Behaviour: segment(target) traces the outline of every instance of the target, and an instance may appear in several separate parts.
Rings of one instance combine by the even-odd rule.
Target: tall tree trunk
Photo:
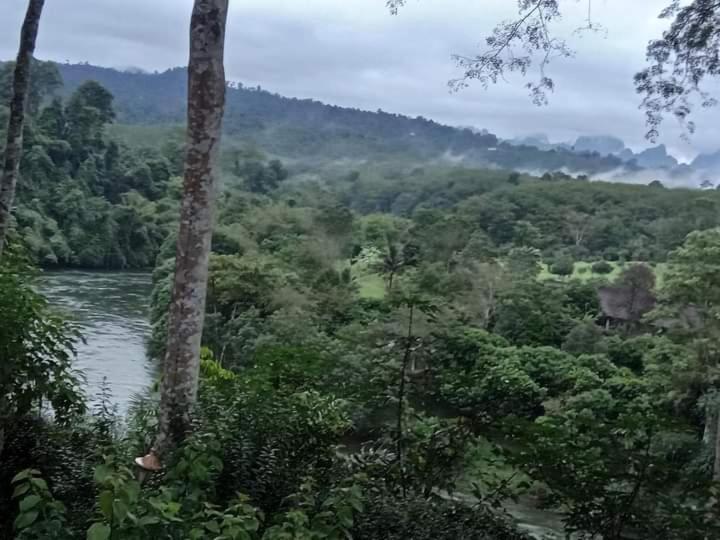
[[[404,426],[403,422],[405,411],[405,393],[407,378],[407,370],[412,351],[413,331],[414,305],[409,305],[409,314],[408,327],[404,351],[401,363],[400,379],[399,381],[396,426],[397,433],[396,446],[397,461],[398,461],[402,493],[404,498],[406,497],[407,487],[404,457]]]
[[[187,149],[186,154],[183,196],[177,245],[174,281],[169,314],[167,343],[162,375],[158,433],[153,447],[148,455],[135,461],[143,468],[154,470],[160,467],[160,458],[171,448],[183,439],[190,430],[190,417],[196,398],[198,385],[200,348],[204,317],[215,193],[216,163],[219,150],[225,98],[224,45],[228,0],[195,0],[190,27],[190,55],[188,73]]]
[[[716,400],[713,404],[714,414],[708,421],[713,421],[715,425],[713,430],[711,430],[712,441],[711,442],[714,446],[713,473],[713,481],[720,483],[720,412],[718,409],[718,403]]]
[[[22,151],[22,144],[26,102],[29,90],[31,62],[34,53],[40,18],[44,4],[44,0],[30,0],[22,27],[18,53],[14,70],[10,114],[7,130],[4,157],[4,163],[0,180],[0,258],[2,255],[10,223],[11,210],[13,205]]]
[[[718,404],[712,399],[706,395],[705,412],[705,417],[703,437],[703,444],[706,445],[712,455],[714,455],[715,442],[717,433],[718,423]]]

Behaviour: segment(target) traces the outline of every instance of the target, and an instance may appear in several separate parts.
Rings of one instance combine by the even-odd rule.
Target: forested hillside
[[[328,105],[317,101],[287,98],[260,88],[247,88],[237,83],[230,85],[224,126],[228,135],[255,144],[266,152],[288,158],[303,158],[321,162],[341,158],[368,159],[403,159],[426,160],[448,157],[463,158],[469,165],[545,171],[564,170],[588,174],[612,171],[624,165],[620,159],[588,152],[580,154],[564,150],[543,151],[531,146],[518,147],[500,142],[495,135],[446,126],[422,117],[412,118],[381,111],[371,112]],[[187,73],[182,67],[155,74],[129,73],[83,64],[57,64],[69,92],[86,80],[97,80],[115,95],[119,123],[160,125],[184,122]]]
[[[337,200],[359,214],[387,213],[408,219],[432,211],[454,216],[457,232],[448,232],[458,244],[478,229],[500,250],[526,245],[540,249],[551,259],[567,253],[577,260],[597,258],[661,261],[692,230],[716,227],[720,197],[715,191],[665,189],[657,182],[648,187],[587,181],[586,177],[553,172],[536,177],[511,172],[513,161],[504,169],[479,169],[411,157],[417,152],[431,154],[429,147],[451,139],[461,145],[496,143],[492,136],[462,132],[426,121],[329,107],[317,103],[288,100],[256,90],[232,90],[230,102],[254,112],[257,139],[237,133],[226,142],[221,161],[224,192],[242,189],[295,202],[309,196]],[[16,229],[38,263],[47,266],[72,266],[96,268],[151,268],[175,221],[183,147],[181,128],[162,123],[182,116],[182,91],[160,100],[169,80],[180,86],[186,74],[178,69],[159,75],[134,75],[84,66],[62,66],[66,76],[102,74],[106,83],[119,87],[126,103],[95,81],[65,83],[53,63],[38,63],[22,164]],[[267,157],[281,150],[312,155],[299,140],[293,139],[294,150],[276,146],[291,140],[269,136],[282,123],[305,126],[317,123],[320,136],[337,151],[348,152],[357,159],[292,159],[283,162]],[[507,146],[525,156],[536,155],[561,162],[566,158],[559,152]],[[420,133],[409,147],[391,146],[402,138],[399,125]],[[374,139],[382,149],[371,163],[358,158]],[[340,125],[354,127],[354,134],[344,138],[336,135]],[[142,118],[158,122],[157,126],[118,123]],[[0,90],[7,87],[7,66],[0,74]],[[170,113],[172,100],[177,99],[177,112]],[[140,86],[125,89],[128,80]],[[267,103],[284,105],[282,112]],[[428,143],[424,151],[415,140]],[[231,115],[228,130],[235,130]],[[266,147],[264,136],[273,140]]]
[[[167,233],[166,222],[175,220],[175,206],[167,201],[158,203],[168,192],[172,175],[179,172],[161,153],[148,149],[140,151],[130,149],[107,136],[107,126],[115,120],[112,94],[96,82],[88,81],[78,86],[64,100],[54,95],[63,86],[54,64],[36,63],[29,118],[25,129],[24,148],[15,217],[17,233],[38,263],[47,266],[73,266],[97,268],[146,268],[153,265],[157,251]],[[0,103],[4,103],[9,89],[7,64],[0,73]],[[3,108],[0,108],[0,121],[4,120]]]

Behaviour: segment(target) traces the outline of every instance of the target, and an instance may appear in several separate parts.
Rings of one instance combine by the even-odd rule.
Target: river
[[[83,371],[87,380],[86,391],[88,397],[92,399],[99,390],[102,380],[106,378],[111,389],[113,401],[121,412],[125,412],[133,394],[144,391],[154,378],[155,369],[154,364],[146,355],[146,344],[151,331],[148,316],[151,288],[151,277],[149,273],[62,271],[44,273],[41,282],[41,289],[53,306],[79,325],[86,342],[77,343],[77,367]]]

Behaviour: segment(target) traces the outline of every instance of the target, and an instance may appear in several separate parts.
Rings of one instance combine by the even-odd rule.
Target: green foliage
[[[34,271],[11,252],[5,252],[0,271],[0,368],[0,422],[38,410],[43,401],[52,405],[57,420],[64,421],[83,412],[84,407],[79,374],[73,370],[74,344],[79,335],[76,328],[53,312],[45,298],[37,292]]]
[[[568,323],[566,307],[562,289],[552,290],[549,286],[533,281],[524,281],[503,294],[498,303],[496,310],[493,331],[517,345],[543,345],[556,346],[560,345],[568,330]]]
[[[562,349],[567,352],[574,355],[593,354],[603,352],[602,339],[602,330],[591,320],[585,320],[578,323],[569,331],[562,344]]]
[[[568,276],[573,274],[574,268],[574,262],[572,258],[568,257],[562,257],[553,261],[550,266],[550,270],[553,274],[561,276]]]
[[[712,229],[707,231],[691,233],[681,247],[671,253],[669,267],[665,274],[659,309],[655,313],[654,318],[674,317],[669,326],[682,330],[697,331],[699,327],[704,326],[702,333],[706,336],[717,333],[718,307],[720,303],[720,289],[717,285],[720,274],[720,251],[717,243],[720,239],[720,229]]]
[[[613,270],[613,266],[609,263],[605,261],[598,261],[592,265],[591,269],[593,273],[602,275],[611,273]]]
[[[233,173],[242,179],[247,190],[254,193],[266,194],[275,190],[279,187],[280,183],[287,179],[288,173],[279,160],[271,160],[266,166],[262,161],[254,160],[249,160],[240,162],[239,157],[235,163]]]
[[[278,519],[279,523],[267,529],[263,535],[261,540],[339,540],[352,537],[351,532],[354,522],[354,514],[363,512],[363,498],[361,490],[357,484],[351,483],[345,486],[340,486],[324,489],[309,480],[301,485],[299,491],[288,498],[288,503],[291,508]]]
[[[398,499],[382,493],[370,495],[365,504],[365,511],[358,516],[357,524],[353,530],[353,539],[358,540],[373,540],[379,538],[391,540],[455,540],[461,538],[469,538],[481,540],[527,540],[529,537],[517,531],[510,520],[498,515],[491,510],[481,507],[474,508],[465,502],[457,502],[440,498],[427,499],[419,496],[413,496],[406,499]]]
[[[150,443],[156,420],[154,395],[141,400],[123,426],[105,400],[84,419],[71,367],[74,330],[53,315],[23,271],[0,272],[1,355],[0,381],[6,442],[0,472],[3,490],[19,470],[38,470],[19,478],[19,502],[0,497],[3,533],[16,521],[23,537],[266,539],[524,538],[502,512],[505,501],[527,488],[564,517],[568,533],[617,539],[624,535],[663,539],[716,537],[709,472],[711,429],[717,370],[718,204],[718,194],[591,182],[552,172],[538,179],[504,170],[479,170],[424,163],[438,143],[488,164],[489,144],[498,163],[520,167],[525,159],[559,170],[569,160],[602,168],[614,161],[498,145],[492,136],[446,129],[428,121],[330,109],[308,102],[288,103],[282,120],[260,106],[280,99],[261,91],[230,88],[227,128],[231,136],[220,158],[224,187],[219,196],[201,361],[201,383],[191,437],[166,460],[164,470],[140,485],[127,465]],[[83,66],[65,66],[71,91],[67,100],[51,99],[54,86],[50,72],[28,126],[15,233],[40,264],[122,268],[155,266],[152,302],[153,355],[162,356],[172,276],[183,147],[180,127],[110,126],[114,119],[138,120],[137,105],[125,86],[130,78],[103,71],[100,78],[121,90],[117,105],[103,85],[76,80]],[[598,289],[616,271],[615,289],[659,299],[659,308],[647,320],[621,329],[600,329]],[[144,113],[149,123],[173,120],[182,91]],[[137,75],[157,104],[156,76],[174,85],[184,77],[180,69],[157,76]],[[664,261],[672,249],[666,279],[656,283],[650,265],[578,261]],[[467,456],[476,456],[473,468],[485,471],[470,494]],[[263,154],[254,143],[272,156],[295,156],[288,168]],[[52,405],[56,418],[38,416],[40,400]],[[331,156],[367,158],[367,163],[329,160]],[[472,454],[480,439],[493,451]],[[585,268],[583,279],[552,279],[573,274]],[[331,130],[317,118],[339,121]],[[308,159],[326,151],[322,164]]]
[[[45,97],[52,94],[61,84],[54,64],[38,62],[33,66],[39,77],[36,101],[30,105],[18,186],[18,208],[15,214],[18,235],[36,261],[45,266],[75,266],[95,268],[147,268],[153,265],[158,250],[167,233],[167,224],[176,218],[172,211],[169,217],[164,211],[174,207],[169,201],[162,204],[155,202],[164,195],[170,179],[170,165],[165,157],[155,151],[132,152],[107,137],[106,128],[114,119],[113,96],[95,81],[81,84],[65,103],[57,98],[48,101]],[[0,90],[3,81],[0,75]]]
[[[696,445],[687,429],[677,425],[671,430],[656,396],[645,381],[625,374],[609,378],[598,387],[566,398],[555,412],[539,418],[531,425],[520,425],[517,436],[527,438],[527,448],[515,455],[516,463],[533,478],[542,480],[550,489],[545,498],[547,504],[562,509],[567,531],[601,535],[605,538],[621,539],[629,530],[648,538],[700,538],[713,532],[718,525],[702,517],[702,510],[693,508],[693,499],[706,497],[709,483],[688,477],[688,462],[677,461],[679,457]],[[686,491],[668,496],[667,485],[684,485]],[[691,530],[682,529],[691,523]]]
[[[55,500],[50,492],[46,483],[41,477],[40,471],[30,469],[19,472],[13,479],[12,484],[14,485],[13,498],[18,500],[18,513],[14,523],[16,538],[24,540],[37,539],[45,539],[52,540],[66,538],[65,525],[65,506],[60,502]]]
[[[533,248],[525,247],[514,248],[509,252],[507,260],[507,266],[509,271],[515,278],[519,280],[536,278],[541,270],[540,262],[541,258],[539,251]]]

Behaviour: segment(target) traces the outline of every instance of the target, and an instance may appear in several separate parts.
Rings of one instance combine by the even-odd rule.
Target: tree
[[[228,0],[195,0],[190,26],[190,53],[188,75],[187,143],[184,186],[176,253],[174,280],[168,319],[168,332],[161,387],[158,434],[149,455],[135,460],[141,467],[156,471],[160,466],[160,458],[175,444],[183,439],[190,430],[190,415],[197,396],[201,340],[204,318],[215,192],[216,162],[219,153],[225,98],[224,45]]]
[[[565,255],[557,257],[550,265],[549,268],[550,272],[556,275],[561,276],[569,276],[573,274],[574,270],[574,262],[572,257]]]
[[[718,101],[700,86],[706,79],[720,75],[720,4],[715,0],[693,0],[683,7],[680,0],[669,0],[669,5],[660,14],[660,18],[673,20],[670,27],[661,38],[650,42],[647,48],[647,58],[652,64],[634,76],[637,92],[644,95],[642,107],[646,112],[649,140],[655,140],[664,114],[671,114],[692,133],[695,125],[687,120],[693,108],[692,98],[698,96],[703,107],[714,106]],[[548,103],[547,94],[555,90],[555,82],[546,71],[552,59],[573,56],[573,51],[564,40],[551,33],[550,24],[562,17],[561,0],[518,0],[518,18],[499,23],[485,40],[486,50],[473,56],[454,55],[454,59],[462,72],[461,76],[449,82],[450,86],[456,89],[467,87],[470,81],[477,81],[485,87],[506,79],[506,74],[517,73],[527,77],[533,67],[537,67],[536,79],[525,84],[534,103],[540,105]],[[594,31],[598,29],[592,18],[593,0],[587,0],[588,16],[578,30]],[[407,0],[387,0],[386,4],[394,15]]]
[[[659,307],[651,315],[657,322],[668,321],[673,330],[689,337],[693,342],[699,362],[702,367],[703,391],[707,396],[713,394],[720,383],[719,369],[720,359],[716,345],[720,331],[720,259],[720,229],[692,232],[681,247],[671,253],[669,266],[659,300]],[[710,443],[709,454],[714,455],[713,478],[720,481],[720,431],[712,423],[720,422],[719,400],[705,398],[705,432],[713,437],[706,437]]]
[[[521,345],[538,345],[559,346],[567,332],[569,323],[564,303],[566,299],[562,290],[536,281],[534,276],[528,276],[522,279],[516,279],[511,287],[501,296],[496,310],[493,331],[514,344]]]
[[[0,256],[1,258],[10,222],[10,217],[13,205],[22,151],[23,132],[25,116],[25,109],[30,86],[30,71],[44,0],[30,0],[21,31],[20,44],[13,77],[13,88],[7,132],[2,175],[0,179]]]
[[[31,62],[29,88],[25,111],[31,115],[37,114],[46,98],[54,94],[63,84],[57,65],[50,61],[39,61],[34,58]],[[12,98],[13,82],[13,75],[16,63],[11,61],[0,66],[0,104],[9,104]]]
[[[623,270],[616,282],[616,286],[625,289],[626,293],[624,300],[624,307],[629,315],[631,320],[639,320],[642,316],[647,311],[648,299],[652,297],[655,284],[655,276],[653,270],[645,264],[634,264]]]
[[[57,421],[67,420],[84,412],[84,403],[80,386],[81,380],[73,369],[74,343],[79,336],[75,328],[52,312],[46,299],[37,292],[37,284],[32,270],[11,252],[6,252],[0,270],[0,370],[0,459],[4,448],[4,432],[7,422],[39,409],[43,401],[52,405]]]
[[[68,141],[73,149],[74,163],[76,167],[95,151],[103,150],[106,144],[103,139],[104,127],[116,117],[112,107],[113,98],[112,94],[98,83],[94,81],[87,81],[78,87],[69,100],[65,111],[66,133]]]
[[[663,396],[655,395],[649,382],[620,372],[590,389],[564,397],[557,408],[530,424],[521,423],[516,431],[518,437],[527,441],[524,450],[513,455],[511,460],[533,479],[541,479],[548,489],[545,500],[562,512],[567,536],[579,533],[577,537],[621,540],[631,533],[636,538],[672,539],[689,538],[698,539],[716,537],[717,523],[715,512],[693,502],[707,497],[705,486],[691,479],[689,464],[675,458],[690,436],[688,426],[667,417]],[[679,486],[672,496],[667,496],[670,485]]]
[[[396,277],[404,270],[409,267],[414,266],[417,262],[417,249],[415,245],[410,243],[402,244],[395,242],[391,234],[386,235],[385,249],[379,265],[378,271],[385,276],[386,282],[386,288],[388,293],[392,292]]]
[[[257,159],[251,159],[241,163],[238,157],[234,166],[234,173],[238,176],[243,178],[245,186],[247,190],[254,193],[267,194],[277,189],[281,182],[287,179],[289,173],[279,160],[271,160],[267,165]]]
[[[692,108],[691,98],[698,95],[704,108],[717,103],[700,85],[707,78],[720,75],[720,64],[717,59],[720,52],[720,4],[714,0],[693,0],[689,5],[682,7],[680,0],[673,0],[661,14],[661,18],[674,18],[670,28],[664,32],[662,38],[650,42],[647,49],[647,57],[653,64],[636,75],[635,80],[637,91],[644,95],[643,104],[646,112],[649,129],[648,138],[655,139],[658,135],[658,129],[665,113],[671,114],[692,132],[695,124],[687,120]]]
[[[507,268],[512,276],[516,279],[520,280],[536,278],[542,269],[540,263],[541,258],[540,253],[537,249],[526,247],[518,247],[510,250],[507,260]]]
[[[575,246],[578,247],[582,245],[585,239],[586,235],[591,223],[591,216],[582,212],[570,211],[566,217],[566,226],[569,234],[570,234]]]

